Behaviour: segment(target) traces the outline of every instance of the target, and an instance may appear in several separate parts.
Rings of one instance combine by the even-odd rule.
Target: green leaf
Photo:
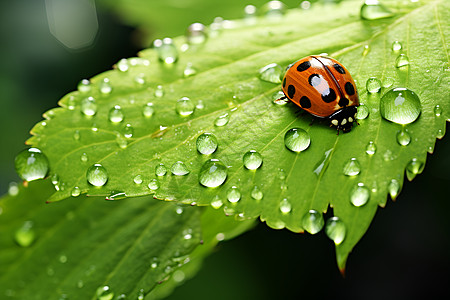
[[[0,220],[0,261],[1,266],[0,280],[0,294],[18,299],[60,299],[64,297],[82,299],[94,299],[98,288],[108,286],[115,296],[122,294],[135,299],[140,292],[150,296],[164,295],[170,292],[176,284],[180,284],[180,271],[186,279],[196,272],[204,257],[209,254],[218,241],[216,235],[221,232],[228,239],[252,226],[252,222],[237,222],[231,218],[219,217],[217,211],[162,202],[146,197],[125,201],[103,201],[97,198],[81,197],[75,201],[66,201],[56,204],[45,204],[45,200],[53,189],[48,181],[34,182],[27,188],[21,188],[17,196],[7,196],[0,200],[1,215]],[[24,233],[23,224],[28,224],[27,231],[29,237],[32,232],[31,245],[22,244]],[[214,225],[209,224],[212,217],[216,220]],[[28,209],[25,213],[23,207]]]
[[[205,205],[221,200],[226,213],[242,218],[260,218],[273,228],[287,228],[295,232],[303,232],[302,218],[311,208],[324,213],[330,205],[346,227],[345,239],[336,248],[339,268],[343,269],[349,253],[366,231],[379,205],[384,207],[391,181],[396,180],[401,186],[405,169],[414,158],[416,163],[409,175],[410,180],[424,168],[427,152],[432,153],[436,138],[445,135],[445,123],[450,117],[447,40],[449,33],[449,3],[445,1],[426,1],[398,6],[392,1],[395,17],[372,21],[360,21],[358,5],[351,1],[335,5],[318,5],[308,11],[292,10],[279,21],[261,18],[253,26],[239,20],[226,25],[233,28],[224,30],[202,45],[192,46],[172,66],[161,63],[153,49],[142,51],[139,59],[129,59],[129,71],[111,70],[93,78],[90,91],[85,93],[77,91],[65,96],[60,103],[62,107],[46,113],[48,120],[35,126],[29,143],[40,148],[49,158],[52,172],[58,174],[67,188],[49,197],[52,202],[70,197],[70,190],[77,185],[85,194],[106,196],[120,191],[131,197],[152,194],[155,198]],[[317,120],[311,125],[311,117],[292,104],[282,106],[273,104],[273,94],[280,90],[280,85],[260,80],[258,70],[274,61],[283,67],[305,56],[324,52],[341,61],[356,79],[361,102],[369,108],[369,116],[349,133],[340,135]],[[401,146],[395,138],[403,126],[383,120],[379,111],[380,97],[388,90],[384,87],[380,93],[368,94],[364,88],[368,77],[377,77],[384,83],[389,76],[394,80],[393,87],[405,87],[414,91],[420,98],[422,109],[419,119],[406,127],[411,138],[410,145]],[[199,184],[198,175],[204,163],[211,158],[218,159],[228,166],[228,176],[224,184],[217,188],[206,188]],[[284,146],[284,136],[287,130],[297,127],[306,130],[311,138],[311,147],[300,153],[291,152]],[[108,184],[95,189],[86,182],[86,171],[93,163],[101,163],[109,173]],[[219,149],[209,156],[198,154],[195,144],[197,137],[204,132],[213,133],[218,139]],[[190,173],[183,176],[168,175],[156,177],[154,168],[163,162],[168,168],[177,161],[183,161]],[[190,97],[195,104],[202,100],[205,107],[184,118],[176,112],[176,102],[183,97]],[[263,166],[254,171],[243,168],[242,157],[249,150],[256,150],[263,155]],[[364,184],[370,197],[369,202],[360,208],[350,204],[350,195],[359,183]],[[90,119],[80,113],[80,104],[89,95],[96,99],[99,111]],[[400,40],[403,46],[401,52],[409,57],[410,65],[397,69],[394,64],[399,53],[391,50],[391,43]],[[344,176],[343,167],[352,157],[359,161],[361,172],[355,176]],[[108,119],[108,113],[116,105],[121,105],[125,121],[113,125]],[[234,186],[239,187],[241,198],[235,205],[227,201],[227,192]],[[113,88],[111,94],[102,94],[99,90],[106,77]],[[117,135],[123,134],[127,124],[134,128],[134,135],[128,139],[121,136],[118,144]],[[143,108],[149,102],[153,103],[154,113],[150,118],[143,117]],[[215,126],[215,119],[226,114],[231,118],[226,126]],[[257,201],[250,196],[256,185],[264,194],[263,200]],[[185,78],[182,73],[188,65],[196,70],[196,74]],[[368,142],[373,142],[377,149],[371,156],[365,152]],[[154,95],[157,85],[163,85],[164,96],[159,98]],[[160,188],[155,191],[146,186],[153,180],[158,180]],[[133,179],[140,174],[145,181],[141,184],[134,184]],[[433,109],[439,104],[443,112],[437,117]],[[85,152],[89,158],[88,163],[79,159]],[[184,40],[181,36],[175,42],[179,48]]]

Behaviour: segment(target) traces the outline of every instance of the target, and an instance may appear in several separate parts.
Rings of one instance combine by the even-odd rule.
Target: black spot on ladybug
[[[300,104],[302,108],[310,108],[311,106],[311,102],[309,98],[305,96],[302,96],[300,100]]]
[[[302,72],[308,69],[311,65],[310,61],[306,61],[302,63],[297,66],[297,71]]]
[[[346,73],[343,67],[340,65],[336,63],[336,64],[333,65],[334,69],[339,73],[341,74],[345,74]]]
[[[339,106],[343,107],[348,105],[349,104],[349,100],[346,98],[341,98],[338,104],[339,104]]]
[[[321,84],[322,79],[320,75],[318,74],[313,74],[309,76],[308,81],[311,86],[316,87]]]
[[[293,85],[289,85],[288,88],[288,96],[291,100],[293,98],[296,91],[294,86]]]
[[[353,83],[347,82],[345,85],[345,90],[348,95],[350,95],[350,96],[355,94],[355,89],[353,85],[351,84]]]
[[[336,94],[334,90],[329,88],[326,88],[321,94],[322,100],[327,103],[328,103],[332,102],[336,100]]]
[[[286,78],[284,78],[282,86],[283,86],[283,89],[286,85]]]

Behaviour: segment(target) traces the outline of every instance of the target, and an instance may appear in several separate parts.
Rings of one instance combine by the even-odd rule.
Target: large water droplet
[[[110,290],[109,286],[102,286],[98,288],[97,287],[96,294],[97,300],[112,300],[114,296],[114,293]]]
[[[360,17],[365,20],[373,20],[385,18],[393,16],[392,12],[388,9],[382,5],[380,4],[378,0],[366,0],[364,4],[362,6],[360,12]]]
[[[254,187],[251,192],[251,197],[254,199],[259,201],[260,200],[263,198],[263,193],[258,186],[254,186]]]
[[[104,78],[100,84],[99,88],[101,93],[106,95],[111,93],[112,91],[112,87],[108,78]]]
[[[176,175],[181,176],[189,174],[190,172],[185,164],[181,161],[176,161],[171,167],[171,171],[173,175]]]
[[[14,238],[18,245],[22,247],[28,247],[34,242],[36,238],[36,234],[34,228],[34,223],[31,221],[25,221],[22,225],[15,233]]]
[[[219,209],[223,204],[223,202],[217,194],[212,200],[211,202],[211,206],[215,209]]]
[[[91,85],[89,80],[87,79],[82,79],[78,85],[78,90],[82,93],[86,93],[90,91],[91,91]]]
[[[199,176],[199,181],[203,186],[208,187],[217,187],[223,184],[227,177],[227,170],[226,166],[217,159],[210,159],[204,163],[200,171]]]
[[[344,174],[348,176],[355,176],[359,174],[360,172],[360,164],[356,158],[351,158],[345,165],[343,171]]]
[[[425,164],[421,161],[416,158],[413,158],[408,164],[406,168],[406,172],[407,176],[410,181],[415,178],[415,176],[419,174],[423,171]]]
[[[154,112],[154,110],[153,103],[147,103],[143,108],[143,112],[142,112],[144,117],[149,118],[153,116]]]
[[[251,151],[246,152],[243,157],[243,162],[245,167],[250,170],[255,170],[259,168],[262,165],[263,161],[262,155],[258,152],[254,150],[249,150]]]
[[[370,197],[370,190],[362,183],[358,183],[352,190],[350,196],[350,201],[354,206],[359,207],[365,205],[368,201]]]
[[[442,109],[440,105],[439,104],[434,107],[434,112],[436,117],[440,117],[442,114]]]
[[[35,148],[31,148],[24,150],[17,155],[15,159],[15,168],[17,173],[23,180],[27,181],[31,181],[44,178],[47,174],[49,170],[49,163],[47,158],[39,149]]]
[[[367,81],[366,84],[366,88],[369,94],[370,93],[377,93],[380,91],[381,87],[381,82],[378,78],[374,77],[370,77]]]
[[[392,50],[395,51],[400,51],[402,48],[402,44],[397,40],[395,40],[392,44]]]
[[[72,197],[76,197],[80,196],[81,192],[81,189],[79,187],[75,186],[72,190],[71,193]]]
[[[399,68],[409,65],[409,59],[407,55],[405,54],[400,54],[397,58],[395,64],[396,67]]]
[[[153,191],[157,190],[158,188],[159,190],[160,185],[159,181],[157,179],[153,179],[149,182],[148,187],[149,189]]]
[[[292,128],[286,132],[284,139],[285,145],[288,149],[294,152],[300,152],[305,150],[309,147],[310,143],[310,137],[308,133],[304,130],[300,128]]]
[[[382,85],[383,85],[384,88],[388,88],[392,86],[394,83],[394,79],[391,77],[386,77],[383,81]]]
[[[275,63],[274,63],[267,65],[259,70],[261,80],[274,83],[281,83],[281,76],[283,71],[282,67]]]
[[[165,176],[167,172],[167,169],[164,164],[161,163],[159,164],[155,167],[155,172],[156,176],[162,177],[160,176]]]
[[[108,179],[108,175],[106,169],[100,164],[95,164],[88,168],[86,175],[87,180],[91,185],[99,187],[105,185]]]
[[[357,109],[357,113],[356,118],[360,120],[365,119],[367,118],[369,114],[369,110],[367,106],[363,104],[361,104]]]
[[[368,155],[372,155],[376,153],[377,148],[375,143],[373,141],[369,141],[369,142],[366,147],[366,152]]]
[[[396,138],[397,138],[397,142],[402,146],[408,146],[411,141],[411,137],[407,130],[405,129],[403,129],[397,133]]]
[[[421,105],[419,97],[412,91],[406,88],[394,88],[385,93],[382,97],[380,101],[380,112],[383,118],[392,122],[400,124],[408,124],[414,122],[419,116],[421,112]]]
[[[227,195],[227,197],[228,201],[232,203],[236,203],[240,200],[241,196],[240,190],[235,186],[233,186],[228,190]]]
[[[201,23],[193,23],[187,28],[186,37],[189,44],[201,44],[205,42],[207,38],[207,30],[205,26]]]
[[[124,117],[123,111],[119,105],[115,105],[109,112],[109,120],[113,123],[119,123],[123,121]]]
[[[400,191],[401,186],[398,180],[394,179],[393,179],[389,182],[388,189],[389,193],[392,200],[395,200],[398,195]]]
[[[81,101],[81,107],[80,105],[81,112],[85,115],[90,117],[95,115],[97,111],[97,105],[95,99],[92,97],[87,97]]]
[[[176,62],[178,58],[178,52],[175,45],[173,43],[172,39],[168,38],[164,38],[163,40],[158,39],[154,41],[153,45],[157,52],[159,59],[164,62],[168,64],[171,64]]]
[[[303,216],[302,221],[302,226],[305,230],[311,234],[315,234],[319,232],[323,228],[324,224],[324,220],[322,214],[315,210],[310,210]]]
[[[214,125],[219,127],[224,126],[229,123],[230,117],[228,113],[225,113],[225,114],[218,116],[215,120]]]
[[[186,116],[190,115],[194,112],[195,108],[195,104],[187,97],[183,97],[177,101],[176,107],[176,111],[182,116]]]
[[[290,213],[292,209],[292,205],[291,204],[288,200],[288,199],[285,198],[281,200],[279,204],[279,208],[282,214],[286,214]]]
[[[211,133],[203,133],[197,138],[196,142],[196,146],[199,153],[206,155],[211,154],[215,152],[218,146],[217,138]]]
[[[327,220],[325,230],[327,236],[337,245],[341,244],[345,238],[346,232],[345,224],[337,217],[332,217]]]

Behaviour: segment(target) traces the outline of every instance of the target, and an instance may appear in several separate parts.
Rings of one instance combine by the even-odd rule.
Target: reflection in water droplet
[[[397,58],[395,64],[396,67],[399,68],[409,65],[409,59],[407,55],[405,54],[400,54]]]
[[[402,48],[402,44],[397,40],[395,40],[392,44],[392,50],[395,51],[400,51]]]
[[[391,198],[393,200],[395,200],[398,195],[400,191],[401,186],[398,180],[394,179],[392,179],[389,184],[388,186],[388,190]]]
[[[82,93],[86,93],[90,91],[91,89],[91,85],[89,80],[87,79],[82,79],[78,85],[78,90]]]
[[[96,294],[97,300],[112,300],[114,296],[114,293],[110,290],[109,286],[102,286],[98,288],[97,287]]]
[[[282,67],[275,63],[274,63],[267,65],[259,70],[260,75],[260,79],[268,82],[277,83],[281,83]]]
[[[374,77],[370,77],[367,81],[366,84],[366,88],[369,94],[370,93],[377,93],[380,91],[381,87],[381,82],[378,78]]]
[[[34,223],[31,221],[25,221],[20,228],[16,230],[14,237],[15,240],[18,245],[22,247],[29,247],[34,242],[36,238],[36,234],[34,228]]]
[[[199,176],[199,183],[206,187],[217,187],[223,184],[227,177],[227,170],[226,166],[217,159],[210,159],[204,163],[200,171]]]
[[[230,119],[230,117],[228,113],[225,113],[225,114],[218,116],[215,120],[214,125],[219,127],[227,125]]]
[[[201,44],[205,42],[207,38],[207,28],[201,23],[193,23],[187,28],[186,37],[189,44]]]
[[[218,146],[217,138],[211,133],[203,133],[197,138],[196,142],[196,146],[199,153],[206,155],[211,154],[215,152]]]
[[[31,181],[44,178],[47,174],[49,170],[49,162],[46,156],[39,149],[35,148],[30,148],[22,151],[16,156],[15,161],[15,168],[17,173],[23,180],[27,181]]]
[[[397,134],[396,136],[398,144],[402,146],[408,146],[411,141],[411,137],[406,129],[402,129],[401,131],[397,132]]]
[[[394,83],[394,79],[390,77],[386,77],[383,81],[383,86],[384,88],[388,88],[392,86]]]
[[[173,175],[181,176],[189,174],[190,172],[185,164],[181,161],[176,161],[171,167],[171,171]]]
[[[351,158],[345,165],[343,171],[344,175],[351,176],[355,176],[359,174],[360,172],[360,164],[356,158]]]
[[[292,208],[291,204],[288,200],[288,199],[285,198],[280,201],[279,208],[282,214],[287,214],[291,212]]]
[[[317,211],[315,210],[310,210],[303,216],[302,221],[302,226],[305,230],[311,234],[315,234],[319,232],[323,229],[324,223],[323,215]]]
[[[103,94],[110,94],[112,90],[112,85],[111,87],[110,80],[108,78],[104,78],[100,84],[100,92]]]
[[[288,149],[294,152],[300,152],[305,150],[309,147],[310,143],[310,137],[308,133],[304,130],[300,128],[292,128],[286,132],[284,139],[285,145]]]
[[[155,167],[155,172],[156,176],[162,177],[160,176],[165,176],[167,172],[167,169],[164,164],[161,163],[159,164]]]
[[[71,193],[72,197],[78,197],[81,193],[81,189],[79,187],[75,186],[72,190]]]
[[[366,147],[366,152],[368,155],[372,155],[376,153],[377,148],[375,143],[373,141],[369,141],[369,142]]]
[[[327,236],[337,245],[341,244],[345,238],[346,232],[345,224],[337,217],[332,217],[327,220],[325,230]]]
[[[182,116],[186,116],[190,115],[194,112],[195,108],[195,106],[193,102],[187,97],[183,97],[177,101],[176,107],[176,111]]]
[[[350,201],[354,206],[359,207],[365,205],[368,201],[370,197],[370,191],[363,183],[359,183],[355,186],[351,192],[350,197]]]
[[[178,52],[171,38],[165,38],[162,40],[158,39],[153,42],[153,45],[158,55],[159,59],[167,64],[171,64],[175,63],[178,59]]]
[[[228,201],[232,203],[236,203],[240,200],[241,196],[240,190],[235,186],[233,186],[228,190],[227,197]]]
[[[243,158],[243,162],[245,167],[250,170],[255,170],[259,168],[262,164],[263,160],[262,155],[258,152],[254,150],[251,150],[244,154]]]
[[[259,186],[254,186],[254,187],[251,192],[251,197],[254,199],[259,201],[260,200],[263,198],[263,192],[257,187]]]
[[[223,202],[217,194],[212,200],[211,202],[211,206],[215,209],[219,209],[223,204]]]
[[[393,16],[393,13],[388,9],[384,6],[380,4],[378,0],[366,0],[364,4],[361,6],[360,15],[361,19],[366,20],[373,20],[385,18]]]
[[[356,118],[360,120],[365,119],[367,118],[369,114],[369,110],[367,106],[363,104],[362,104],[357,107],[357,113]]]
[[[154,191],[155,190],[159,189],[160,185],[159,181],[157,179],[153,179],[149,182],[148,187],[149,189]]]
[[[143,111],[142,112],[144,117],[149,118],[153,116],[154,112],[154,110],[153,103],[148,103],[143,107]]]
[[[95,115],[97,111],[97,105],[94,98],[92,97],[87,97],[81,101],[81,105],[80,108],[82,113],[87,116],[90,117]]]
[[[119,105],[115,105],[109,112],[109,120],[113,123],[119,123],[123,121],[124,117],[124,115],[120,106]]]
[[[100,164],[95,164],[88,168],[86,175],[87,180],[91,185],[99,187],[105,185],[108,179],[108,175],[106,169]]]
[[[365,46],[364,44],[362,55],[365,56],[370,52],[370,47],[367,43]]]
[[[136,175],[133,179],[134,183],[137,184],[142,184],[143,180],[142,175]]]
[[[406,172],[407,176],[410,181],[415,178],[415,176],[419,174],[423,171],[425,164],[421,161],[416,158],[413,158],[408,164],[406,168]]]
[[[442,109],[440,105],[439,104],[434,107],[434,112],[436,117],[440,117],[442,113]]]
[[[421,112],[421,105],[419,97],[412,91],[406,88],[394,88],[385,93],[382,97],[380,101],[380,112],[383,118],[389,121],[400,124],[408,124],[414,122],[419,116]]]
[[[164,90],[162,86],[160,85],[159,84],[156,88],[154,93],[155,97],[159,98],[163,97],[164,93]]]

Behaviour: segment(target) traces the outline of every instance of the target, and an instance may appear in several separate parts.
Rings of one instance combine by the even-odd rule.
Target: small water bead
[[[160,185],[159,181],[157,179],[153,179],[149,182],[148,187],[149,189],[154,191],[155,190],[159,189]]]
[[[414,179],[416,175],[420,174],[423,171],[425,164],[421,161],[416,158],[413,158],[408,164],[406,168],[406,171],[408,179],[410,180]]]
[[[228,201],[232,203],[236,203],[241,199],[241,195],[240,191],[236,186],[232,186],[228,191],[227,193],[227,197]]]
[[[189,77],[194,75],[198,72],[197,71],[192,65],[192,63],[187,63],[187,64],[183,72],[183,76],[186,77],[184,78]]]
[[[146,81],[145,79],[145,75],[144,73],[140,73],[134,77],[134,81],[138,84],[140,85],[144,85]]]
[[[154,112],[154,110],[153,103],[148,103],[143,107],[143,111],[142,112],[144,117],[149,118],[153,116]]]
[[[279,204],[279,208],[282,214],[286,214],[290,213],[292,209],[292,205],[291,204],[288,200],[288,199],[285,198],[281,200]]]
[[[279,1],[269,1],[269,2],[265,4],[262,8],[262,10],[265,16],[272,19],[278,19],[282,17],[286,12],[286,6],[283,2]]]
[[[360,15],[361,19],[366,20],[375,20],[389,17],[393,16],[393,13],[388,9],[384,6],[380,4],[378,0],[366,0],[362,6],[361,5]]]
[[[286,132],[284,139],[285,145],[288,149],[294,152],[300,152],[306,150],[310,145],[310,137],[308,133],[304,130],[300,128],[292,128]]]
[[[61,255],[59,258],[60,263],[66,263],[68,260],[67,256],[65,255]]]
[[[381,87],[381,82],[378,78],[374,77],[370,77],[367,81],[366,84],[366,88],[369,94],[370,93],[377,93],[380,91]]]
[[[85,115],[90,117],[95,115],[97,111],[97,106],[96,102],[94,98],[90,96],[86,98],[81,101],[81,107],[80,105],[81,112]]]
[[[227,177],[227,169],[225,165],[217,159],[210,159],[204,163],[200,171],[199,176],[199,183],[206,187],[217,187],[223,184]]]
[[[173,175],[182,176],[189,174],[190,172],[185,164],[181,161],[176,161],[171,167],[171,172]]]
[[[132,124],[126,124],[126,125],[123,130],[123,134],[126,138],[130,138],[132,137],[134,133],[134,128],[130,125]]]
[[[186,35],[187,40],[189,44],[200,44],[204,43],[207,39],[207,28],[201,23],[193,23],[187,28]]]
[[[394,88],[385,93],[382,97],[380,101],[380,112],[383,118],[389,121],[399,124],[408,124],[414,122],[419,116],[421,112],[421,105],[419,97],[412,91],[406,88]]]
[[[164,96],[164,90],[162,86],[160,85],[159,84],[156,88],[154,93],[155,97],[160,98]]]
[[[161,177],[161,176],[165,176],[167,172],[167,169],[164,164],[161,163],[159,164],[155,167],[155,175]]]
[[[79,141],[81,136],[80,135],[80,131],[78,130],[76,130],[73,135],[73,137],[75,141]]]
[[[251,197],[256,200],[258,201],[262,199],[263,197],[263,193],[258,186],[254,186],[254,187],[251,192]]]
[[[439,129],[436,134],[436,136],[438,139],[442,139],[444,136],[444,131],[441,129]]]
[[[142,184],[143,180],[142,175],[136,175],[133,179],[134,183],[140,185],[138,184]]]
[[[343,171],[344,174],[348,176],[355,176],[359,174],[361,169],[360,166],[360,164],[356,158],[351,158],[345,165]]]
[[[204,104],[203,100],[198,100],[196,105],[196,109],[204,109]]]
[[[277,83],[281,83],[281,77],[283,70],[281,66],[275,63],[270,63],[272,64],[267,65],[259,70],[260,75],[260,79],[268,82]]]
[[[74,96],[72,95],[67,99],[67,103],[66,104],[68,109],[70,110],[74,110],[76,106],[76,100]]]
[[[25,221],[22,225],[15,233],[14,238],[17,244],[22,247],[29,247],[34,242],[36,238],[36,234],[34,228],[34,223],[31,221]]]
[[[351,192],[350,197],[350,201],[354,206],[359,207],[365,205],[368,201],[370,197],[370,190],[362,183],[358,183],[353,189]]]
[[[405,129],[400,130],[402,131],[397,132],[396,138],[399,145],[404,146],[405,146],[409,145],[411,141],[411,137],[407,130]]]
[[[211,154],[215,152],[218,146],[218,142],[216,137],[211,133],[203,133],[197,138],[196,143],[197,151],[202,154],[207,155]]]
[[[214,125],[218,127],[221,127],[227,125],[230,119],[230,117],[228,113],[225,113],[225,114],[218,116],[215,120]]]
[[[383,81],[382,85],[383,85],[384,88],[388,88],[392,86],[394,83],[394,79],[391,77],[386,77]]]
[[[138,294],[137,300],[144,300],[145,294],[144,290],[142,289],[141,288]]]
[[[405,54],[400,54],[397,58],[395,62],[395,66],[398,68],[400,68],[409,65],[409,59],[407,55]]]
[[[76,197],[80,196],[81,192],[81,189],[79,187],[75,186],[72,190],[71,192],[71,196],[74,197]]]
[[[388,189],[389,193],[392,200],[395,200],[398,195],[400,191],[401,186],[398,180],[394,179],[393,179],[389,182]]]
[[[129,67],[128,60],[126,59],[121,59],[117,64],[117,66],[116,64],[118,70],[122,72],[124,72],[128,71]]]
[[[337,217],[332,217],[327,220],[325,228],[326,235],[337,245],[341,244],[345,238],[346,232],[346,228],[344,223]]]
[[[397,40],[395,40],[392,44],[392,50],[396,52],[401,50],[402,48],[402,44]]]
[[[57,191],[59,190],[59,186],[60,182],[59,175],[55,173],[55,175],[54,173],[51,177],[51,181]]]
[[[86,175],[87,180],[91,185],[99,187],[105,185],[108,180],[108,175],[106,169],[100,164],[95,164],[88,168]]]
[[[118,146],[122,149],[123,149],[127,148],[128,144],[128,139],[122,134],[118,132],[116,134],[116,142]]]
[[[178,51],[171,38],[165,38],[162,40],[158,39],[154,41],[153,45],[158,55],[159,59],[163,62],[167,64],[171,64],[175,63],[178,59]]]
[[[262,155],[258,152],[254,150],[249,150],[251,151],[246,152],[243,157],[243,162],[245,167],[250,170],[255,170],[259,168],[262,164],[263,163],[263,159]]]
[[[288,102],[289,104],[289,99],[286,97],[285,96],[283,91],[279,90],[280,91],[275,92],[272,96],[273,103],[281,106],[286,105]]]
[[[30,148],[22,151],[16,156],[15,161],[15,168],[17,173],[23,180],[27,181],[31,181],[44,178],[47,174],[49,170],[49,162],[46,156],[37,148]]]
[[[8,189],[8,195],[13,197],[18,195],[19,193],[19,187],[17,183],[15,182],[10,182]],[[0,207],[0,216],[2,211],[2,210]]]
[[[373,141],[369,141],[369,142],[366,147],[366,152],[368,155],[372,155],[376,153],[377,148],[375,143]]]
[[[300,5],[300,6],[303,10],[307,10],[310,9],[311,6],[311,2],[309,1],[302,1]]]
[[[219,209],[221,206],[222,208],[223,202],[217,194],[212,200],[211,203],[211,207],[213,207],[215,209]]]
[[[192,114],[194,112],[195,108],[195,104],[187,97],[183,97],[177,101],[176,108],[177,113],[182,116],[188,116]]]
[[[362,53],[363,56],[369,55],[368,54],[370,51],[370,45],[366,44],[367,45],[364,45]]]
[[[113,123],[119,123],[123,121],[124,117],[123,111],[119,105],[115,105],[109,112],[109,120]]]
[[[98,288],[97,287],[96,294],[97,300],[112,300],[114,296],[114,293],[111,291],[109,286],[103,286]]]
[[[83,153],[80,158],[82,162],[87,162],[88,161],[88,157],[86,153]]]
[[[104,78],[100,84],[100,91],[101,93],[106,95],[111,93],[112,91],[112,86],[111,86],[109,78]]]
[[[257,10],[255,6],[253,5],[246,5],[244,9],[244,15],[246,22],[251,24],[255,22],[256,20],[256,14]]]
[[[369,109],[366,105],[362,104],[357,107],[357,113],[356,117],[358,120],[362,120],[367,118],[369,114]]]
[[[315,210],[310,210],[303,216],[302,221],[302,226],[305,230],[311,234],[315,234],[321,231],[324,225],[324,221],[323,216],[322,214]]]
[[[436,117],[440,117],[442,113],[442,109],[440,105],[439,104],[435,106],[434,109],[434,113]]]
[[[86,93],[90,91],[91,91],[91,84],[89,80],[87,79],[82,79],[78,85],[78,90],[82,93]]]

